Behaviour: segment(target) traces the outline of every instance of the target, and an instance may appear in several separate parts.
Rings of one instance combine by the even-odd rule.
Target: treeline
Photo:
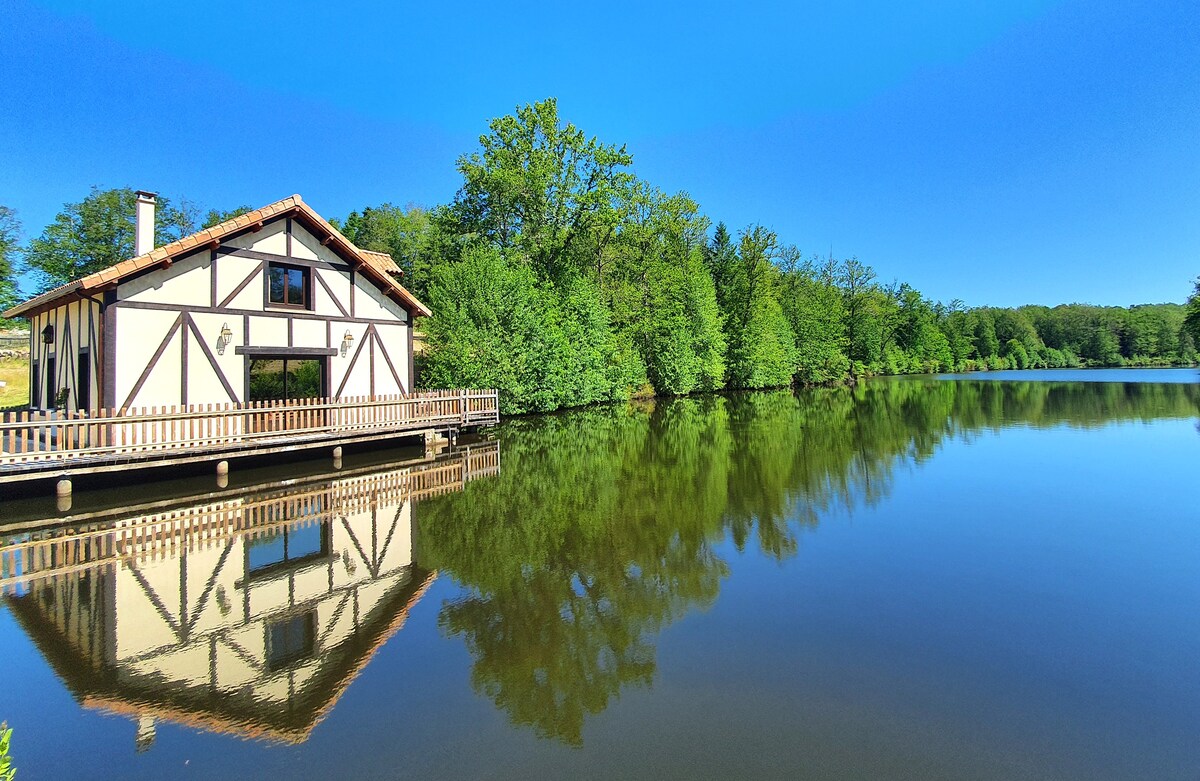
[[[477,151],[458,160],[462,183],[452,203],[429,210],[388,204],[351,213],[340,227],[359,246],[389,252],[404,268],[411,287],[436,313],[424,326],[428,347],[421,361],[421,381],[430,386],[501,387],[504,412],[540,411],[637,396],[834,383],[866,375],[1018,368],[1195,364],[1200,340],[1200,316],[1189,322],[1181,305],[976,308],[932,302],[907,284],[881,282],[872,268],[857,259],[807,257],[760,224],[733,233],[721,222],[714,227],[687,193],[667,194],[633,175],[628,150],[604,143],[561,121],[551,99],[492,121]]]
[[[1195,364],[1200,340],[1200,295],[1184,306],[967,308],[961,302],[935,303],[907,284],[881,282],[872,268],[858,260],[806,256],[760,224],[732,232],[722,222],[714,225],[686,193],[667,194],[631,173],[632,155],[560,121],[555,101],[548,99],[492,121],[477,150],[457,161],[462,183],[451,203],[431,208],[385,204],[356,211],[336,223],[359,246],[392,254],[406,274],[406,283],[435,313],[421,325],[425,336],[418,381],[426,387],[499,387],[504,413],[539,411],[640,396],[837,383],[866,375],[1015,368]],[[43,290],[129,257],[133,250],[134,192],[96,189],[80,203],[69,204],[40,235],[21,248],[15,215],[0,206],[0,298],[15,299],[15,268],[24,267]],[[161,200],[157,213],[159,241],[170,240],[247,210],[203,210],[186,200]]]

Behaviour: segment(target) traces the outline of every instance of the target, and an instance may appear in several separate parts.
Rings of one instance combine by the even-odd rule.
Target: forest
[[[852,382],[864,376],[1027,368],[1196,365],[1200,340],[1200,278],[1186,304],[1144,304],[1126,308],[1073,304],[1000,308],[931,301],[907,283],[883,280],[861,259],[809,256],[761,224],[733,229],[708,217],[687,193],[666,193],[635,175],[628,149],[600,141],[560,118],[551,98],[491,121],[476,150],[458,158],[461,185],[450,203],[429,207],[387,203],[363,207],[333,222],[356,245],[391,254],[405,271],[405,284],[435,312],[421,324],[424,348],[419,360],[419,383],[425,387],[497,387],[506,415],[639,397]],[[82,202],[70,203],[40,235],[21,245],[21,225],[12,210],[0,205],[0,305],[18,301],[21,273],[43,291],[132,255],[134,198],[130,189],[93,190]],[[202,210],[185,199],[160,199],[158,241],[169,241],[248,210]]]

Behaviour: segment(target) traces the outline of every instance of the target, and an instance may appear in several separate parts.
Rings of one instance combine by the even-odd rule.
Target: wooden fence
[[[130,457],[213,450],[250,449],[277,444],[329,438],[346,438],[427,429],[447,429],[498,423],[498,395],[496,390],[460,390],[426,390],[406,395],[236,403],[109,409],[86,412],[11,412],[0,414],[0,465],[91,456]]]

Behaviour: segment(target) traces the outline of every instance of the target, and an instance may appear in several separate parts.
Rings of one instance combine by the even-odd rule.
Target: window
[[[318,398],[324,396],[324,360],[280,357],[275,358],[251,359],[249,367],[248,399],[252,401],[290,400]]]
[[[267,668],[271,673],[287,667],[297,662],[312,657],[316,643],[316,614],[314,610],[293,617],[276,620],[267,624],[266,633]]]
[[[90,351],[87,347],[79,351],[77,366],[77,376],[76,389],[77,409],[83,411],[91,409],[91,376]]]
[[[57,401],[56,374],[56,355],[51,354],[47,357],[46,366],[45,391],[45,405],[49,408],[55,408]]]
[[[301,267],[272,263],[268,265],[268,305],[301,308],[308,308],[309,302],[309,269]]]

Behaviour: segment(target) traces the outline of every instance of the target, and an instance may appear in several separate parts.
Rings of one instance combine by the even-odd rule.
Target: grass
[[[6,383],[5,387],[0,388],[0,408],[19,406],[26,406],[29,402],[29,360],[25,358],[7,358],[0,360],[0,382]]]

